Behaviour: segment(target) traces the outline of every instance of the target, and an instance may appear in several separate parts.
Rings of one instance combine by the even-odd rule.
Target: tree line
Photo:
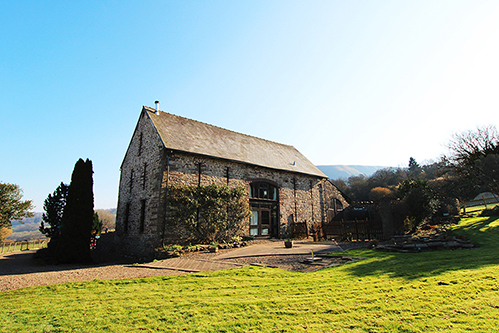
[[[485,192],[499,193],[499,135],[495,126],[488,126],[454,134],[447,145],[448,154],[441,157],[438,161],[421,165],[411,156],[406,168],[387,168],[379,170],[369,177],[362,175],[352,176],[345,180],[341,179],[331,180],[352,202],[374,202],[385,215],[387,210],[391,213],[393,221],[394,215],[398,215],[398,220],[403,219],[406,229],[412,230],[423,222],[434,216],[435,213],[457,213],[464,202],[470,200],[480,193]]]
[[[391,220],[403,220],[406,229],[412,230],[424,221],[430,218],[438,211],[454,211],[466,201],[483,192],[499,193],[499,135],[495,126],[490,125],[454,134],[447,145],[449,152],[437,161],[421,165],[412,156],[406,168],[388,168],[379,170],[369,177],[362,175],[350,177],[346,180],[338,179],[332,181],[351,201],[358,202],[370,201],[377,203],[382,213],[391,216]],[[60,262],[85,261],[90,260],[89,248],[90,238],[102,230],[102,221],[95,213],[93,207],[93,194],[92,161],[79,159],[75,165],[69,185],[61,183],[53,193],[45,200],[43,220],[40,231],[51,238],[49,249],[52,255]],[[11,227],[11,222],[32,216],[33,204],[31,200],[23,200],[22,190],[18,185],[0,182],[0,237],[6,237]]]

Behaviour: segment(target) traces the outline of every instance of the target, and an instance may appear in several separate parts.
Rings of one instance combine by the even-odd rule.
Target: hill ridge
[[[387,166],[379,166],[357,165],[317,165],[317,167],[331,179],[346,179],[352,176],[356,176],[362,174],[366,176],[370,176],[380,169],[387,168]]]

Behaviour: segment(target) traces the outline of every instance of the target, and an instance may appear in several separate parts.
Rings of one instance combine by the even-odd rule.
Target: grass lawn
[[[477,217],[464,220],[454,231],[458,234],[466,234],[480,249],[418,253],[385,253],[368,250],[349,251],[349,255],[369,257],[369,259],[312,273],[294,273],[272,268],[251,267],[199,274],[127,280],[96,281],[28,288],[0,293],[0,332],[215,332],[430,332],[434,331],[473,332],[499,332],[499,218]]]

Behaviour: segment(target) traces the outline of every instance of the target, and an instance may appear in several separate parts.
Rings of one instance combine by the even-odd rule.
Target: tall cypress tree
[[[80,158],[75,165],[72,175],[61,225],[60,232],[60,239],[56,256],[56,260],[61,263],[78,263],[91,261],[90,252],[90,241],[93,219],[93,176],[92,163],[88,158],[85,162]]]

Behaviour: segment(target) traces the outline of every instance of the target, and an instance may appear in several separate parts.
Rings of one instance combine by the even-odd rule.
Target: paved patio
[[[249,246],[238,248],[228,252],[222,252],[215,258],[219,260],[232,258],[277,255],[300,255],[311,254],[312,250],[315,254],[322,253],[340,252],[344,250],[334,241],[319,242],[315,242],[307,240],[293,240],[293,248],[285,248],[283,239],[259,244],[253,244]]]
[[[229,259],[255,257],[255,264],[258,260],[256,258],[264,256],[308,255],[312,253],[316,254],[325,253],[340,252],[346,250],[340,245],[334,241],[316,242],[305,240],[293,240],[293,248],[285,248],[283,239],[265,242],[257,242],[245,247],[226,250],[222,250],[218,253],[197,253],[192,255],[188,254],[181,257],[167,259],[139,265],[139,267],[154,269],[159,269],[176,270],[186,272],[195,272],[212,271],[232,268],[245,266],[251,264],[251,261],[246,261],[250,264],[242,264],[233,262]]]

